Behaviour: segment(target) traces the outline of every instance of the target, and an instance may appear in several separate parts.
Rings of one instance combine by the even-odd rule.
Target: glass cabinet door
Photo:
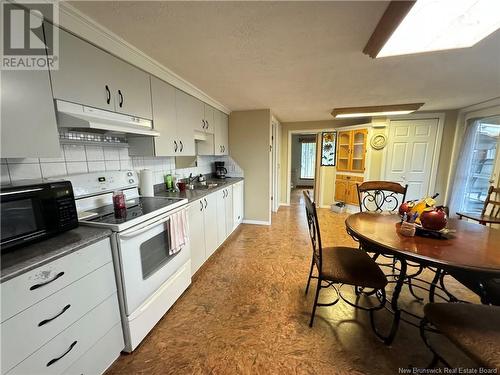
[[[342,171],[348,171],[350,167],[349,159],[350,157],[351,133],[351,131],[342,131],[344,132],[339,132],[338,139],[337,162],[337,170]]]
[[[352,144],[352,148],[351,157],[352,157],[351,164],[351,170],[354,172],[363,172],[365,167],[366,138],[367,132],[364,128],[360,130],[354,130],[352,140],[353,140]]]

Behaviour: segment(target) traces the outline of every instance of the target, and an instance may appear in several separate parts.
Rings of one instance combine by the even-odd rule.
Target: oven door
[[[124,291],[126,315],[130,315],[149,297],[156,291],[184,264],[190,259],[189,247],[187,243],[179,252],[169,255],[170,243],[170,213],[159,216],[144,223],[119,233],[119,253]]]

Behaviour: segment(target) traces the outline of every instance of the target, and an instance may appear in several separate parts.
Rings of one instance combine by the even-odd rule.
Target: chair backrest
[[[500,201],[497,199],[500,199],[500,188],[495,188],[492,186],[490,186],[488,192],[487,197],[485,201],[481,215],[486,215],[497,218],[500,216]],[[492,206],[488,213],[488,206]]]
[[[303,191],[304,196],[305,200],[306,214],[307,222],[313,250],[313,258],[319,271],[320,273],[322,269],[322,248],[320,230],[315,203],[311,199],[308,191]]]
[[[398,209],[401,203],[405,201],[408,185],[403,186],[396,182],[384,181],[367,181],[357,185],[358,196],[360,211],[370,211],[375,212],[390,211],[394,211]]]

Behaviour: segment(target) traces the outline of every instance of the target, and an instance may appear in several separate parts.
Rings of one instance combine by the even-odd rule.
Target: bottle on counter
[[[172,174],[169,174],[165,175],[164,179],[167,191],[172,191],[173,189],[173,178]]]

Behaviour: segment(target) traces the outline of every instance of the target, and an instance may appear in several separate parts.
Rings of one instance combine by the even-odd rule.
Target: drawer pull
[[[30,287],[30,290],[34,290],[44,286],[50,283],[51,283],[64,275],[64,272],[60,272],[52,279],[42,283],[36,284]]]
[[[41,321],[38,325],[40,327],[52,321],[63,314],[63,313],[67,311],[71,306],[70,304],[69,304],[65,306],[58,314],[51,318],[47,319]]]
[[[65,356],[74,348],[77,343],[77,341],[74,341],[66,351],[60,356],[49,361],[46,365],[48,367],[55,363],[61,359]]]

